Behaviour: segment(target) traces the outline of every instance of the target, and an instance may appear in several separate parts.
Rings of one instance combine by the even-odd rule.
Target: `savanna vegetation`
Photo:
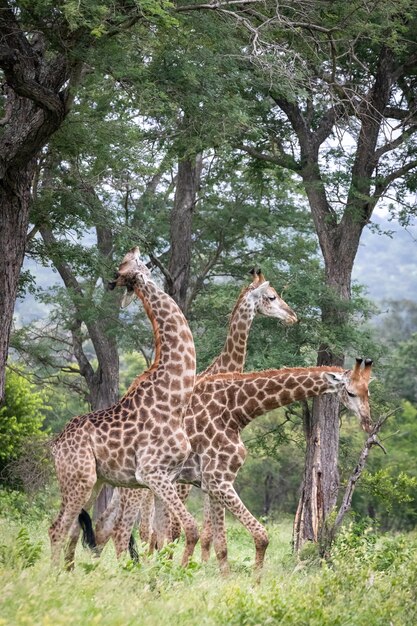
[[[362,235],[377,208],[406,228],[415,218],[417,102],[417,12],[412,0],[335,2],[236,0],[207,4],[190,1],[72,2],[3,0],[0,4],[0,110],[0,296],[0,539],[0,624],[415,624],[417,492],[417,291],[400,300],[371,302],[361,284],[352,281],[352,270]],[[249,455],[236,486],[247,507],[267,525],[271,538],[262,580],[256,581],[252,571],[253,547],[249,535],[230,518],[228,522],[232,575],[222,581],[214,560],[202,567],[196,557],[186,570],[179,566],[180,546],[171,545],[150,558],[142,545],[140,563],[116,559],[110,545],[98,561],[79,547],[74,573],[50,571],[47,528],[60,503],[46,443],[72,416],[111,405],[153,360],[152,333],[137,302],[123,309],[120,294],[107,286],[125,250],[138,243],[155,277],[185,312],[193,332],[200,372],[219,353],[226,335],[229,314],[251,268],[257,265],[300,318],[297,325],[284,328],[274,319],[255,319],[249,340],[245,370],[329,364],[350,367],[356,355],[373,357],[375,381],[371,385],[372,418],[388,415],[353,493],[352,506],[332,544],[335,515],[366,439],[356,419],[342,412],[335,401],[291,405],[258,419],[243,432]],[[201,519],[201,497],[194,492],[190,508]],[[297,509],[307,521],[302,530],[292,527]],[[22,315],[12,321],[17,298]],[[385,282],[372,267],[372,282]]]

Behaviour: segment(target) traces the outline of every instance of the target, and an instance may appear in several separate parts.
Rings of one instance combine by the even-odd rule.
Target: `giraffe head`
[[[117,286],[126,286],[129,292],[133,292],[133,281],[138,280],[145,282],[152,277],[149,268],[140,260],[140,252],[137,246],[131,249],[124,257],[115,276],[115,280],[109,283],[109,288],[113,289]]]
[[[369,396],[368,388],[370,379],[373,360],[369,359],[365,359],[363,368],[361,368],[363,358],[357,358],[353,369],[340,372],[326,372],[326,378],[331,383],[333,388],[329,390],[329,393],[337,393],[341,401],[345,406],[359,417],[362,427],[367,433],[371,433],[373,426],[370,415]]]
[[[291,325],[298,321],[295,313],[279,295],[274,288],[270,286],[269,281],[266,281],[261,269],[253,268],[250,273],[253,275],[253,281],[246,291],[248,299],[251,299],[255,309],[255,312],[266,316],[280,319],[284,324]]]

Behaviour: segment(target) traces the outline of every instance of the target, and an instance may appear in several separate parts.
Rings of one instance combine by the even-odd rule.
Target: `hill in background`
[[[365,229],[362,238],[354,268],[353,276],[355,281],[366,286],[369,299],[378,302],[389,299],[399,300],[406,299],[417,301],[417,223],[406,230],[396,223],[376,215],[373,220],[373,224],[377,226],[380,233],[391,232],[391,235],[380,234],[373,228]],[[47,306],[37,301],[33,295],[28,293],[25,298],[17,302],[15,312],[16,322],[18,326],[46,316],[48,310]],[[50,269],[41,266],[31,260],[26,260],[24,268],[35,276],[37,286],[43,288],[61,283],[59,275]]]
[[[366,286],[369,299],[378,302],[389,299],[398,300],[407,299],[417,301],[417,223],[406,229],[397,224],[379,216],[374,216],[373,223],[382,232],[390,231],[392,235],[378,234],[372,227],[364,230],[355,264],[353,274],[354,280]]]

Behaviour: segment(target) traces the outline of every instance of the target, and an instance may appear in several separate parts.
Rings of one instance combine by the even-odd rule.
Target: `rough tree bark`
[[[119,361],[116,337],[109,331],[114,322],[114,318],[110,321],[107,315],[95,317],[83,314],[92,303],[85,302],[86,296],[71,267],[62,259],[51,251],[50,257],[68,290],[73,296],[73,304],[75,311],[74,323],[71,329],[73,341],[73,350],[80,369],[80,373],[85,380],[89,390],[89,399],[92,411],[106,408],[118,400],[119,375]],[[97,229],[97,246],[103,258],[109,259],[106,265],[115,265],[112,261],[111,231],[103,232],[105,228],[101,227]],[[83,322],[87,329],[89,337],[93,344],[97,360],[97,366],[95,370],[83,350],[81,328]],[[114,302],[114,311],[118,311],[119,303],[116,299],[119,295],[107,289],[107,277],[102,277],[105,290],[103,297],[103,307],[108,307],[108,301]],[[45,243],[53,248],[58,248],[58,242],[49,227],[41,226],[40,232]]]
[[[349,301],[351,296],[351,275],[362,231],[369,220],[379,195],[371,192],[373,174],[378,161],[376,157],[377,144],[385,109],[388,105],[394,80],[393,53],[386,47],[381,50],[374,83],[369,93],[369,106],[363,109],[359,117],[361,125],[351,176],[351,182],[346,205],[342,218],[338,219],[328,200],[318,166],[320,145],[329,135],[338,115],[337,106],[330,109],[322,118],[316,131],[309,130],[301,110],[295,105],[281,101],[281,107],[287,114],[299,139],[301,151],[301,172],[324,259],[326,284],[340,302],[322,306],[322,321],[333,326],[342,325],[348,321],[348,312],[343,303]],[[336,398],[330,396],[317,399],[313,402],[313,409],[305,424],[306,442],[305,468],[299,503],[294,523],[294,548],[298,551],[307,540],[316,542],[322,539],[326,529],[325,520],[336,504],[339,488],[338,461],[339,435],[339,404]],[[326,344],[319,348],[317,365],[344,365],[343,354],[334,354]]]
[[[5,369],[15,301],[17,293],[20,270],[23,262],[30,207],[31,185],[35,169],[35,159],[52,134],[59,128],[68,112],[71,100],[70,89],[78,80],[80,73],[79,61],[70,62],[66,55],[54,55],[49,59],[45,53],[44,38],[40,32],[33,35],[30,41],[16,18],[12,3],[2,0],[0,4],[0,31],[2,35],[0,46],[0,67],[4,75],[3,94],[3,105],[4,115],[0,122],[3,129],[0,138],[0,247],[1,251],[0,260],[0,401],[3,397]]]
[[[198,155],[194,158],[187,158],[179,161],[178,168],[177,183],[174,203],[170,219],[170,236],[171,250],[166,281],[166,290],[177,303],[186,315],[188,306],[187,294],[189,283],[192,248],[192,220],[201,178],[202,166],[202,156]]]

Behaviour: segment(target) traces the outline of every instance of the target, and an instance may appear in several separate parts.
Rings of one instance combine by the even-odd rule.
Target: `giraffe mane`
[[[257,282],[257,278],[251,283],[243,287],[235,304],[229,316],[229,321],[228,328],[230,332],[232,320],[242,301],[247,292],[255,285],[256,287]],[[201,373],[197,375],[196,384],[200,382],[204,378],[210,376],[204,373],[211,368],[218,358],[217,355],[210,363]]]
[[[305,374],[307,369],[313,373],[330,371],[331,372],[344,372],[348,373],[352,370],[345,370],[344,368],[336,366],[313,366],[311,367],[296,367],[292,368],[286,367],[275,369],[274,368],[256,371],[240,373],[236,372],[227,372],[215,374],[210,374],[201,378],[198,382],[199,385],[214,381],[247,380],[254,380],[260,376],[283,374]]]
[[[134,285],[134,290],[137,296],[142,302],[146,313],[151,323],[154,337],[155,349],[155,356],[152,365],[146,370],[137,376],[132,382],[123,397],[127,395],[135,389],[155,371],[159,366],[161,350],[160,329],[152,310],[144,295],[137,285]]]
[[[229,328],[232,320],[244,297],[254,283],[250,283],[250,284],[243,287],[235,304],[229,316]]]
[[[243,299],[248,292],[257,287],[262,283],[266,281],[263,275],[259,269],[254,279],[250,284],[243,287],[235,304],[229,316],[229,328],[231,323],[231,322]]]

